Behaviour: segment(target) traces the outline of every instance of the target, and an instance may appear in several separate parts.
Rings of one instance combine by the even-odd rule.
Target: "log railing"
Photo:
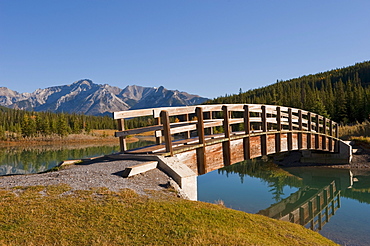
[[[204,151],[207,145],[213,144],[213,142],[208,140],[205,136],[213,134],[215,128],[221,133],[220,138],[216,141],[222,141],[226,160],[230,147],[230,141],[236,139],[243,139],[244,145],[244,154],[246,159],[250,158],[250,137],[260,135],[261,137],[261,154],[265,155],[270,153],[267,149],[268,135],[275,134],[275,148],[274,152],[277,153],[282,150],[281,139],[282,134],[287,134],[287,150],[293,150],[293,134],[297,134],[298,138],[298,149],[314,149],[330,151],[332,152],[337,151],[338,129],[338,124],[320,115],[300,109],[273,105],[245,104],[226,104],[222,105],[204,105],[177,107],[169,107],[144,109],[115,112],[113,116],[118,122],[118,131],[115,135],[120,138],[121,153],[126,151],[125,139],[127,136],[146,132],[153,132],[156,139],[156,143],[159,144],[164,140],[166,154],[171,156],[175,154],[174,148],[173,135],[183,133],[185,138],[189,138],[192,136],[197,139],[197,145],[194,147]],[[125,119],[128,119],[143,116],[151,116],[155,118],[154,125],[135,129],[125,129]],[[183,119],[183,121],[177,122],[173,122],[172,118]]]

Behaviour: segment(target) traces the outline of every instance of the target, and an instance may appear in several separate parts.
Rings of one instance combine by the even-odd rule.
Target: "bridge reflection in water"
[[[287,198],[275,204],[264,210],[259,211],[258,213],[279,220],[286,221],[303,225],[315,231],[321,230],[323,227],[335,213],[338,208],[340,208],[340,190],[337,189],[336,181],[334,180],[328,185],[321,188],[313,188],[306,186],[297,191]]]
[[[231,197],[231,199],[221,190],[221,196],[207,196],[207,199],[202,201],[210,201],[215,198],[220,199],[225,199],[226,206],[237,207],[243,203],[250,203],[250,205],[243,206],[241,210],[249,212],[256,213],[280,220],[300,224],[315,231],[320,231],[331,219],[341,207],[341,200],[342,196],[346,201],[349,198],[357,200],[362,203],[366,203],[370,204],[369,180],[370,172],[326,167],[285,167],[281,168],[272,162],[265,162],[261,160],[249,160],[218,170],[219,174],[227,176],[235,175],[239,176],[241,184],[248,182],[247,186],[253,183],[257,190],[262,191],[260,187],[266,187],[266,191],[272,195],[269,202],[266,203],[266,197],[264,192],[261,193],[261,199],[257,198],[251,200],[250,198],[242,199]],[[244,188],[240,190],[237,188],[236,193],[245,193],[249,198],[255,194],[250,192],[253,188]],[[333,225],[329,227],[329,231],[343,223],[343,212]],[[289,195],[285,195],[283,190],[295,188],[298,189]],[[255,178],[260,179],[264,184],[261,186],[251,180]],[[224,184],[226,192],[234,187]],[[342,211],[348,214],[348,206]],[[260,211],[254,209],[258,203]],[[362,190],[361,196],[356,194]],[[222,188],[217,186],[215,189]]]

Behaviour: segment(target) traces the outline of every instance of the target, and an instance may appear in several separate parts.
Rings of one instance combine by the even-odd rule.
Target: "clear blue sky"
[[[235,0],[131,0],[0,0],[0,85],[21,92],[31,92],[37,89],[58,85],[70,84],[80,79],[88,78],[99,84],[109,84],[123,88],[128,85],[134,85],[157,87],[161,85],[169,89],[176,89],[211,98],[227,94],[239,93],[239,87],[244,91],[274,83],[278,80],[284,80],[351,65],[370,59],[370,1],[366,0],[291,1]]]

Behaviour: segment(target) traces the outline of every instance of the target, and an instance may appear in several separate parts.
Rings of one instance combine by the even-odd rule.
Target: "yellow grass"
[[[259,215],[249,214],[239,211],[232,210],[219,205],[190,201],[159,194],[151,198],[140,196],[131,190],[126,189],[119,192],[112,192],[107,189],[102,188],[85,191],[71,191],[69,186],[64,185],[44,187],[42,186],[18,188],[13,191],[0,190],[0,245],[285,245],[336,245],[319,234],[298,225],[275,220]]]

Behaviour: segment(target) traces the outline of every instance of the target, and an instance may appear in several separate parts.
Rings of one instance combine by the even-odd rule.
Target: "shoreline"
[[[157,168],[125,179],[122,175],[125,168],[142,163],[142,161],[126,160],[115,160],[105,157],[98,158],[64,166],[59,170],[40,173],[21,175],[16,175],[0,176],[0,189],[13,189],[17,187],[40,186],[45,186],[65,184],[71,186],[73,190],[90,190],[94,188],[104,187],[115,192],[126,188],[131,189],[142,195],[148,195],[147,191],[153,190],[158,191],[166,191],[170,186],[171,178]]]
[[[40,146],[61,145],[88,144],[115,144],[119,145],[119,139],[115,137],[111,136],[107,136],[105,137],[101,136],[97,136],[82,134],[70,134],[69,136],[63,137],[36,138],[16,140],[8,140],[10,141],[4,140],[0,141],[0,147],[23,147],[36,146],[34,145]],[[132,137],[126,139],[126,143],[131,143],[139,141],[140,138]]]

